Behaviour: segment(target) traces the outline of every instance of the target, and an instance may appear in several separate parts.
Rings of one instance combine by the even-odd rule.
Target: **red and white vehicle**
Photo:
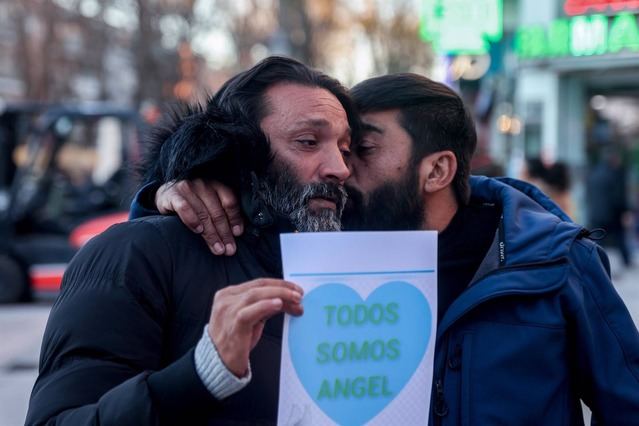
[[[126,220],[130,200],[134,186],[133,170],[139,156],[139,136],[141,124],[138,114],[130,110],[103,104],[43,107],[39,114],[30,111],[32,121],[22,140],[1,144],[13,160],[15,171],[10,182],[0,188],[0,303],[14,302],[28,299],[32,294],[57,292],[67,263],[84,243],[113,224]]]

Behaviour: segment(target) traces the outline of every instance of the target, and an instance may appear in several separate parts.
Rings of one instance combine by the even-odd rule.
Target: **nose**
[[[327,153],[320,169],[320,178],[324,181],[331,181],[336,183],[343,184],[350,175],[349,167],[347,166],[343,155],[339,148],[336,147],[331,149]]]

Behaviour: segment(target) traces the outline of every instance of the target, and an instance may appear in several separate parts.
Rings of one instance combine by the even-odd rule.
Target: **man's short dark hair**
[[[531,158],[527,158],[525,162],[528,175],[531,178],[543,180],[546,178],[547,168],[539,157],[533,157]]]
[[[458,203],[467,205],[470,195],[469,179],[470,173],[470,162],[476,148],[477,140],[474,122],[470,113],[459,96],[447,86],[416,74],[402,73],[376,77],[363,81],[352,88],[351,95],[360,113],[375,112],[396,109],[400,111],[400,124],[411,137],[413,162],[417,163],[426,156],[435,152],[449,150],[455,154],[458,165],[453,182],[453,187]]]
[[[273,56],[265,59],[250,69],[238,74],[226,82],[214,96],[209,99],[204,107],[196,106],[174,114],[169,123],[154,134],[143,165],[145,182],[155,181],[161,183],[184,179],[205,178],[217,179],[237,190],[248,172],[263,173],[271,158],[270,145],[259,124],[268,113],[268,106],[264,96],[269,88],[278,84],[290,83],[327,90],[335,96],[345,110],[352,133],[357,134],[359,119],[347,89],[338,81],[291,58]]]
[[[241,114],[248,120],[255,120],[258,124],[269,112],[269,107],[264,97],[265,92],[271,87],[277,84],[292,83],[304,86],[325,89],[334,95],[345,110],[351,128],[357,130],[358,117],[348,91],[339,81],[317,70],[311,68],[294,59],[276,56],[272,56],[265,59],[250,69],[239,74],[226,82],[219,90],[213,98],[213,103],[226,110]]]

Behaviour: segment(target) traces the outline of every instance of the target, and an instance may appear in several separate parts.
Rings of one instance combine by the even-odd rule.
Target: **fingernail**
[[[274,303],[272,304],[276,306],[281,306],[282,304],[282,300],[278,298],[275,299],[271,299],[273,300],[270,302]]]
[[[230,255],[228,256],[235,254],[235,250],[236,250],[235,246],[231,244],[226,244],[226,255]]]
[[[204,226],[200,224],[201,225],[199,225],[195,228],[195,232],[198,233],[198,234],[203,232],[204,228]]]
[[[293,292],[293,297],[296,301],[300,302],[302,298],[302,294],[300,292],[294,291]]]
[[[242,232],[242,230],[241,226],[237,225],[236,225],[232,227],[232,232],[234,236],[240,236]]]
[[[214,244],[213,249],[214,253],[219,255],[220,254],[224,253],[224,246],[220,243],[219,242]]]

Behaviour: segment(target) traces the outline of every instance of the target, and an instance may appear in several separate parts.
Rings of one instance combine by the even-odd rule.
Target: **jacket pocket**
[[[571,414],[567,396],[571,393],[570,366],[567,362],[566,329],[529,324],[512,324],[496,322],[477,322],[472,330],[464,334],[461,347],[460,380],[460,423],[464,425],[563,425]]]

